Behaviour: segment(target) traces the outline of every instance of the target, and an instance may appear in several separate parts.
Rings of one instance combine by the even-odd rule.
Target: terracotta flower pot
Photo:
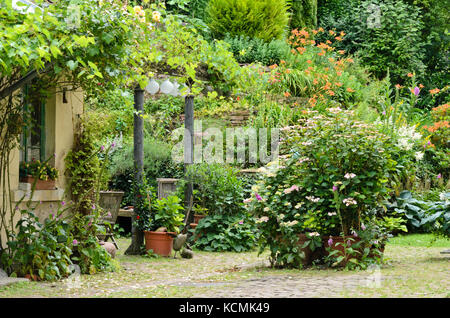
[[[195,229],[196,228],[198,224],[196,223],[190,223],[190,225],[191,229]]]
[[[144,231],[145,241],[146,250],[152,250],[155,254],[163,256],[170,256],[172,251],[173,242],[173,238],[170,234],[175,235],[177,233],[146,231]]]
[[[56,180],[39,180],[39,179],[36,181],[35,190],[53,190],[56,188],[55,185]],[[35,180],[35,178],[31,176],[25,176],[20,179],[20,182],[29,183],[32,185],[34,184]]]
[[[198,224],[200,220],[206,217],[206,215],[202,215],[194,214],[194,222],[192,223]]]

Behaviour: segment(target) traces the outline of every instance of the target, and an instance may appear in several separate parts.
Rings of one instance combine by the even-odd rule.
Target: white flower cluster
[[[355,205],[358,203],[352,198],[347,198],[343,200],[343,202],[346,206]]]
[[[320,199],[321,198],[317,198],[313,196],[306,196],[306,199],[312,202],[318,202]]]
[[[407,127],[409,126],[403,126],[398,129],[398,135],[399,137],[398,142],[398,146],[402,149],[407,151],[411,150],[414,144],[414,141],[420,140],[422,136],[421,134],[415,131],[415,126]]]

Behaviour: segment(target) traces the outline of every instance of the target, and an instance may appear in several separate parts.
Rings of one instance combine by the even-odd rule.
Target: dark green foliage
[[[116,267],[112,261],[111,257],[103,247],[99,245],[98,240],[96,235],[105,231],[104,226],[99,224],[100,209],[97,207],[93,210],[91,215],[86,215],[76,214],[71,220],[71,232],[76,240],[72,243],[73,247],[73,253],[71,256],[71,260],[80,267],[81,274],[94,274],[98,272],[109,271],[114,271]]]
[[[16,224],[17,231],[7,243],[8,249],[3,251],[1,259],[1,263],[3,268],[8,271],[10,275],[23,277],[28,274],[35,279],[52,281],[67,277],[70,273],[69,266],[73,264],[70,258],[72,251],[72,236],[69,230],[69,224],[64,220],[60,218],[54,217],[47,218],[42,225],[34,213],[34,209],[28,204],[27,208],[20,211],[20,219]]]
[[[214,215],[208,216],[201,220],[196,228],[193,236],[191,237],[195,240],[194,247],[202,250],[220,252],[227,251],[238,252],[242,252],[250,250],[255,246],[256,238],[256,229],[254,219],[244,212],[236,215]]]
[[[211,0],[206,8],[207,18],[207,23],[216,38],[222,38],[228,33],[232,36],[244,35],[252,37],[257,37],[269,43],[272,39],[281,39],[285,33],[289,20],[288,6],[285,0]]]
[[[290,52],[290,46],[283,40],[273,40],[267,43],[260,39],[241,35],[242,36],[231,37],[227,35],[224,40],[226,42],[230,44],[230,49],[236,59],[240,63],[248,63],[259,62],[265,65],[279,64],[280,60],[286,59]]]
[[[190,166],[186,174],[185,182],[193,182],[195,194],[195,203],[208,210],[209,215],[218,214],[222,214],[235,215],[243,211],[243,203],[244,195],[242,182],[237,176],[237,171],[233,168],[217,164],[196,164]]]
[[[315,28],[317,24],[317,0],[291,0],[290,3],[292,15],[291,14],[290,28],[293,29],[311,28]]]
[[[450,196],[449,192],[441,194],[440,201],[425,201],[414,198],[410,191],[403,191],[396,200],[396,201],[387,205],[388,213],[395,216],[399,216],[407,220],[407,225],[410,232],[432,232],[438,235],[450,237],[450,204],[449,200]]]
[[[424,73],[425,69],[424,60],[424,45],[420,38],[424,28],[420,9],[414,6],[409,5],[402,1],[384,0],[386,1],[372,0],[360,1],[354,0],[352,1],[330,1],[320,7],[319,12],[318,25],[326,29],[335,29],[346,33],[344,41],[340,42],[337,49],[343,49],[350,53],[358,53],[364,65],[368,67],[371,72],[379,78],[385,77],[389,69],[393,83],[402,83],[407,73],[416,73],[420,78]]]
[[[147,137],[144,141],[144,172],[150,186],[156,188],[157,186],[156,178],[178,178],[182,176],[183,170],[183,165],[173,162],[171,155],[171,151],[170,146],[163,142],[156,141],[155,139]],[[125,192],[122,202],[122,206],[133,205],[133,196],[131,191],[134,175],[133,143],[126,143],[122,149],[116,150],[111,159],[111,164],[109,170],[111,175],[110,188],[123,191]]]

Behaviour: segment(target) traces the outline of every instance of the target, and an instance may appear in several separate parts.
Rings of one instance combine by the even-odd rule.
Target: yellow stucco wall
[[[59,177],[56,182],[56,190],[43,190],[35,191],[32,201],[41,203],[35,211],[41,220],[45,218],[51,213],[53,213],[62,199],[66,200],[70,199],[65,191],[67,181],[64,175],[65,166],[64,159],[68,152],[72,149],[74,138],[74,132],[79,117],[83,112],[83,95],[82,91],[69,92],[65,93],[67,102],[63,103],[63,92],[58,92],[52,95],[46,102],[45,117],[46,126],[45,130],[46,136],[46,157],[56,155],[50,162],[59,170]],[[10,167],[11,192],[10,194],[13,201],[17,201],[27,192],[26,187],[19,185],[19,171],[20,155],[19,148],[15,148],[11,153]],[[5,234],[2,230],[2,242],[5,242]],[[0,187],[0,193],[4,193]]]

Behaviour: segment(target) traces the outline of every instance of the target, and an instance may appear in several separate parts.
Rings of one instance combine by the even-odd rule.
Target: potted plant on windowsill
[[[28,183],[32,184],[35,190],[50,190],[55,189],[55,183],[59,173],[57,169],[49,165],[48,161],[42,162],[34,159],[30,162],[21,162],[19,170],[20,178],[20,182]]]
[[[146,251],[152,250],[156,254],[163,256],[170,256],[172,251],[173,238],[179,233],[179,227],[183,224],[184,216],[181,211],[183,208],[180,203],[181,199],[176,196],[170,196],[154,201],[150,215],[150,220],[148,230],[144,231]]]

